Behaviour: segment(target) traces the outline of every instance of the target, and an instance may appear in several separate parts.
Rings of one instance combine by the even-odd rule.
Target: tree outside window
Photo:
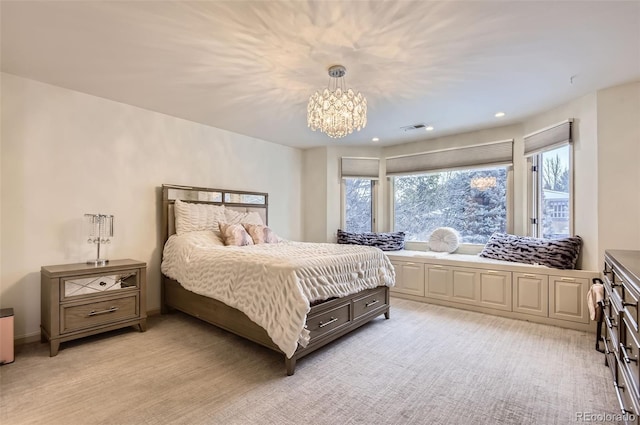
[[[358,178],[344,178],[345,190],[345,230],[351,232],[371,232],[373,220],[373,180]]]

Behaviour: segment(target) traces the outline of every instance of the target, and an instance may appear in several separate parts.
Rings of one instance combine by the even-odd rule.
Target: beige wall
[[[327,228],[327,151],[325,147],[309,149],[303,151],[303,209],[302,213],[304,226],[303,239],[308,242],[326,242]]]
[[[148,309],[158,309],[160,298],[160,265],[158,187],[165,183],[269,192],[269,225],[281,236],[290,239],[300,239],[302,235],[301,213],[302,151],[263,141],[127,105],[2,73],[1,170],[1,249],[0,306],[15,308],[15,337],[38,335],[40,320],[40,267],[44,265],[83,262],[95,255],[95,247],[87,243],[82,227],[83,213],[109,213],[115,215],[115,237],[104,253],[107,258],[134,258],[148,263]]]
[[[598,259],[603,258],[605,249],[640,249],[640,81],[599,91],[597,97],[598,178],[597,183],[598,200],[597,204],[598,222]]]

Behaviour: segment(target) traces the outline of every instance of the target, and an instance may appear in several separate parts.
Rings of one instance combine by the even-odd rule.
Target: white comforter
[[[377,248],[348,245],[290,242],[239,247],[215,245],[208,232],[194,232],[171,236],[165,245],[161,269],[163,274],[178,281],[186,289],[218,300],[245,313],[250,319],[265,329],[275,344],[290,358],[299,345],[306,346],[309,340],[309,332],[304,327],[311,302],[336,297],[340,297],[378,286],[393,286],[395,279],[394,269],[386,255]]]

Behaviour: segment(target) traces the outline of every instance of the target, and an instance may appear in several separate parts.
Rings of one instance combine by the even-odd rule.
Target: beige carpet
[[[151,317],[146,334],[129,329],[62,344],[58,357],[48,358],[48,345],[36,343],[18,347],[15,363],[0,368],[0,422],[4,425],[28,423],[49,424],[486,424],[576,424],[576,413],[613,414],[618,412],[608,369],[603,364],[603,355],[595,351],[593,334],[392,298],[391,320],[380,318],[343,339],[299,361],[295,376],[286,377],[282,356],[180,313]]]

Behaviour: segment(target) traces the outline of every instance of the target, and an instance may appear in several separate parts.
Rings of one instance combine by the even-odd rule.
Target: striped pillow
[[[559,269],[575,269],[582,243],[582,239],[578,236],[559,239],[548,239],[528,237],[514,235],[501,233],[494,233],[484,247],[479,256],[487,258],[530,264],[537,264]]]
[[[384,251],[394,251],[404,249],[405,232],[380,233],[366,232],[362,233],[346,232],[338,229],[337,234],[337,244],[350,244],[370,246],[376,247]]]

